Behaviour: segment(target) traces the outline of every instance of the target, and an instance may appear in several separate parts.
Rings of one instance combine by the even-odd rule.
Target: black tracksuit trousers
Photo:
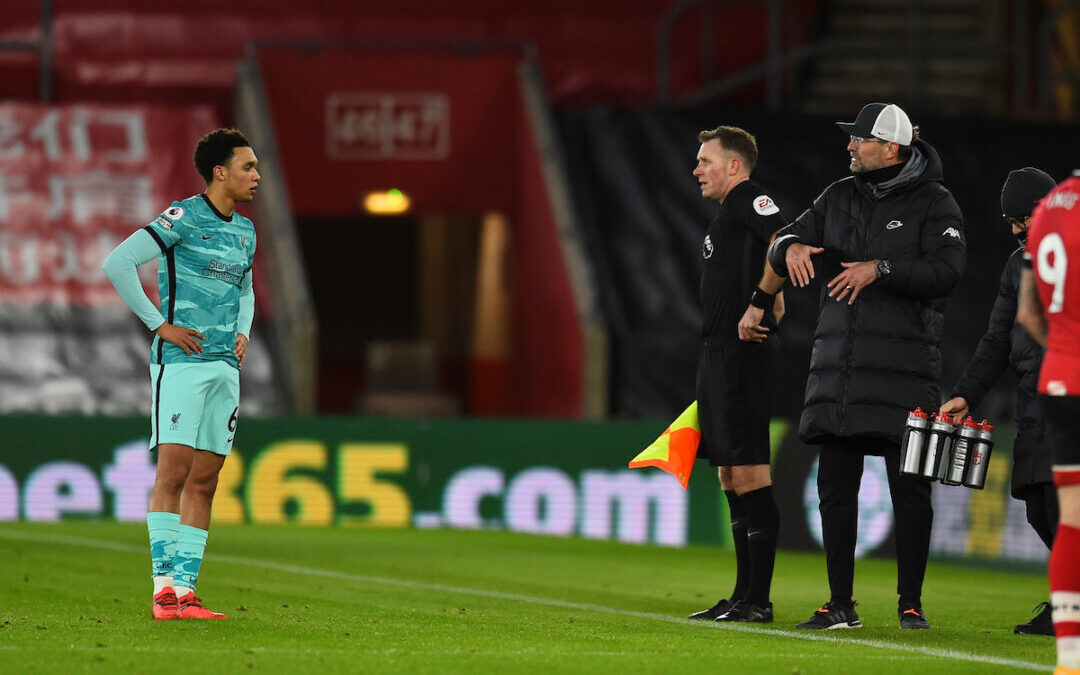
[[[862,476],[865,452],[849,441],[842,443],[824,443],[821,448],[818,471],[818,489],[831,597],[831,601],[847,604],[852,601],[858,514],[858,494]],[[894,515],[898,574],[897,589],[901,602],[919,606],[928,555],[933,514],[931,502],[931,483],[899,474],[899,445],[883,444],[879,441],[866,449],[870,454],[884,454]]]

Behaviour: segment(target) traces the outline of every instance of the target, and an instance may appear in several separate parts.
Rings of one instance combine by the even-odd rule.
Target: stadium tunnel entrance
[[[318,408],[325,413],[444,416],[462,412],[468,406],[470,359],[472,353],[482,218],[430,216],[299,217],[297,224],[316,311],[329,330],[319,332]],[[506,316],[493,318],[505,322]]]
[[[600,366],[586,369],[586,338],[579,280],[587,277],[565,257],[569,245],[556,226],[557,197],[553,196],[549,145],[554,137],[546,104],[538,98],[538,76],[520,47],[482,50],[365,48],[352,45],[295,46],[275,44],[257,48],[252,62],[261,100],[273,124],[274,146],[311,287],[318,321],[317,412],[428,415],[462,412],[476,416],[579,417],[586,414],[586,376],[602,383],[606,355],[589,359]],[[362,209],[364,197],[393,187],[408,195],[411,207],[401,215],[373,217]],[[390,388],[401,396],[371,399],[371,389]],[[420,400],[415,389],[450,399]]]

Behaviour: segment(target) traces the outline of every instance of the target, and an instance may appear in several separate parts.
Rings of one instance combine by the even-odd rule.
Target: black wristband
[[[772,311],[775,299],[775,294],[770,294],[759,288],[755,288],[752,294],[750,301],[751,306],[767,311]]]

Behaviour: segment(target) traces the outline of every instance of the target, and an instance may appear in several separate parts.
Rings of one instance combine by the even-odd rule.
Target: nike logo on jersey
[[[893,220],[886,225],[886,229],[890,230],[899,228],[903,226],[902,222],[897,220]]]
[[[208,241],[214,238],[214,236],[212,235],[202,235],[201,237],[203,241]]]

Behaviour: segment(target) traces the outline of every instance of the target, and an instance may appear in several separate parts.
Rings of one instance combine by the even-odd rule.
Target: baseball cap
[[[1033,167],[1025,167],[1020,169],[1010,171],[1001,191],[1001,205],[1002,213],[1007,217],[1022,219],[1031,215],[1035,206],[1056,184],[1052,177],[1043,171]]]
[[[904,146],[911,145],[913,138],[913,127],[906,113],[898,105],[875,102],[864,106],[853,123],[837,122],[837,126],[847,135],[862,137],[874,137],[887,141],[894,141]]]

